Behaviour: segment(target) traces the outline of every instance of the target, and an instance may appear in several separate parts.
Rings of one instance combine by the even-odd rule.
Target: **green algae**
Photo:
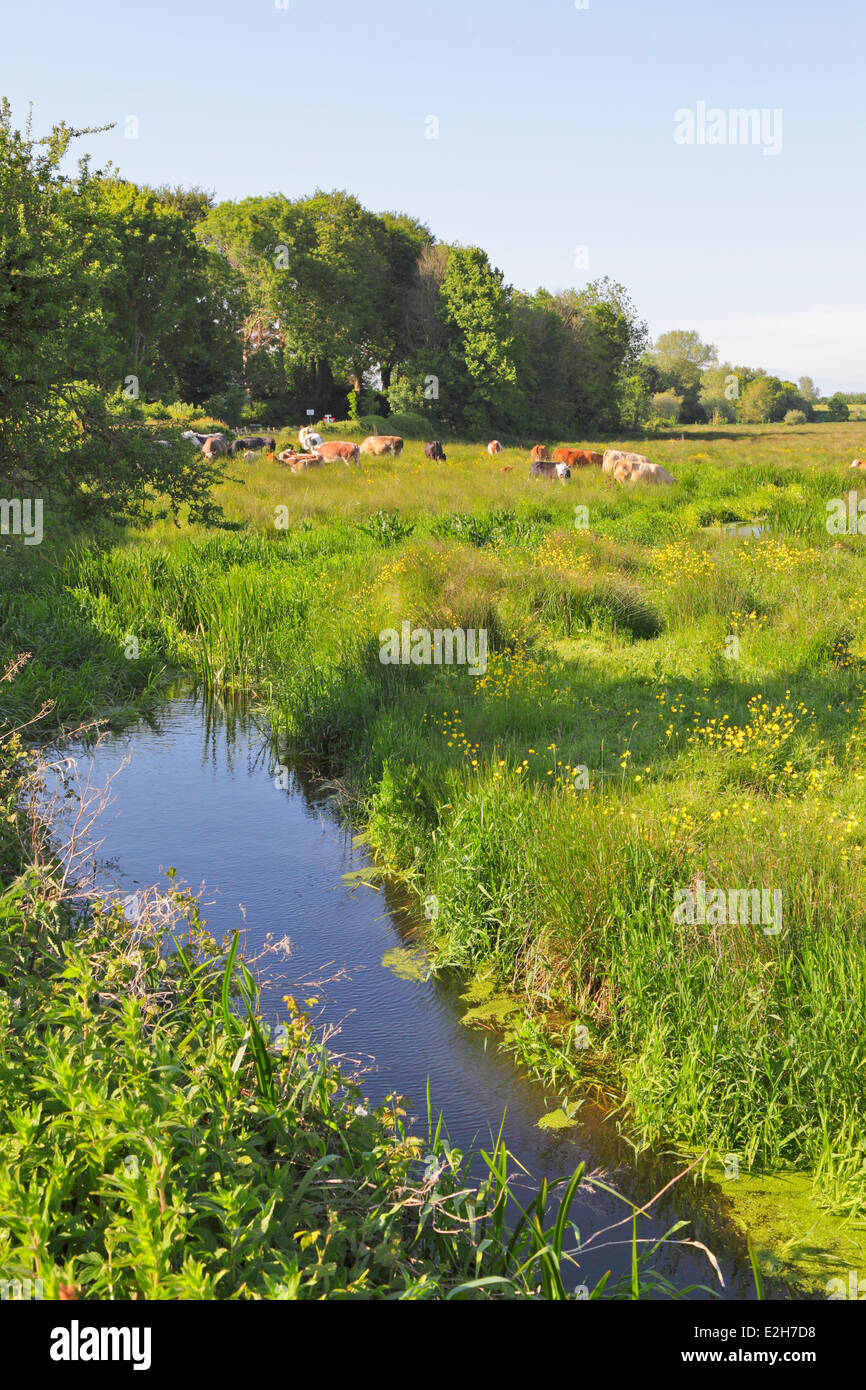
[[[426,955],[420,951],[394,947],[385,952],[382,958],[382,965],[393,972],[398,978],[409,981],[424,982],[430,978],[429,964]]]
[[[846,1283],[850,1271],[866,1271],[866,1221],[834,1216],[816,1205],[813,1195],[813,1180],[809,1174],[792,1172],[767,1175],[741,1173],[735,1178],[727,1178],[720,1165],[711,1165],[707,1175],[717,1181],[726,1213],[735,1228],[751,1239],[761,1273],[798,1287],[808,1293],[828,1297],[832,1291],[831,1280],[842,1278]]]

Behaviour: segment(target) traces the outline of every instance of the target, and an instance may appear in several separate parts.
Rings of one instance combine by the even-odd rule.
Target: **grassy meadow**
[[[61,726],[96,715],[121,720],[159,696],[169,674],[189,671],[215,699],[266,707],[274,730],[274,756],[306,754],[346,787],[376,859],[426,901],[433,961],[465,969],[491,1022],[504,994],[523,1003],[505,1038],[527,1064],[575,1092],[588,1085],[619,1107],[629,1132],[722,1161],[734,1154],[744,1171],[806,1174],[814,1200],[837,1217],[865,1216],[866,918],[862,893],[866,827],[866,567],[863,535],[827,532],[827,504],[857,485],[848,463],[866,450],[866,422],[802,427],[690,427],[666,438],[607,441],[646,453],[677,478],[673,488],[621,487],[595,469],[576,471],[567,483],[528,479],[528,451],[446,442],[447,463],[427,462],[421,443],[408,441],[403,456],[293,474],[267,458],[231,462],[217,495],[229,527],[219,530],[159,523],[146,532],[67,543],[49,528],[45,553],[1,557],[0,653],[32,652],[30,663],[0,689],[0,717],[21,722],[50,700],[47,720]],[[486,629],[491,647],[486,671],[381,663],[379,633],[409,620],[414,627]],[[774,936],[755,923],[687,924],[673,920],[678,891],[779,890],[783,930]]]

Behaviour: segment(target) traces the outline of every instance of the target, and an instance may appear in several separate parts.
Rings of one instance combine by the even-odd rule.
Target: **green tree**
[[[505,286],[502,272],[492,267],[481,247],[450,247],[442,294],[442,311],[451,333],[446,354],[445,380],[442,389],[447,392],[446,415],[471,430],[485,430],[496,425],[513,423],[516,400],[516,370],[513,355],[514,342],[510,319],[510,289]]]
[[[766,375],[759,375],[747,384],[740,397],[738,413],[741,420],[746,423],[767,423],[773,419],[775,405],[779,394],[780,384],[777,380]]]
[[[847,421],[850,416],[850,412],[849,407],[844,395],[839,391],[829,398],[827,403],[826,418],[832,421],[838,422]]]
[[[146,435],[112,413],[97,383],[111,367],[113,347],[104,307],[108,274],[100,213],[103,180],[82,160],[76,176],[62,173],[62,165],[76,137],[90,133],[59,124],[45,138],[35,139],[28,124],[23,133],[14,127],[9,102],[0,102],[0,456],[4,487],[32,496],[63,497],[83,509],[115,517],[143,519],[159,497],[163,499],[162,511],[177,511],[186,502],[198,517],[216,516],[207,494],[218,472],[179,440],[169,449],[155,446]]]
[[[706,367],[701,376],[699,395],[700,404],[708,420],[715,423],[724,422],[733,423],[737,418],[737,405],[741,387],[739,378],[729,362],[718,366]]]
[[[680,417],[686,424],[703,417],[700,400],[700,392],[703,369],[717,365],[717,350],[715,346],[703,342],[695,330],[673,330],[660,335],[648,355],[657,368],[664,389],[672,390],[683,398]]]

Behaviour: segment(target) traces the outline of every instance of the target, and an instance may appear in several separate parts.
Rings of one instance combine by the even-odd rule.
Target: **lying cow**
[[[563,462],[572,467],[603,466],[603,455],[588,450],[561,448],[554,451],[553,460]]]
[[[852,461],[850,468],[855,468],[863,470],[866,470],[866,460],[857,458]]]
[[[445,462],[447,461],[447,457],[443,450],[441,442],[437,440],[425,444],[424,448],[425,456],[431,460]]]
[[[324,462],[331,462],[340,459],[347,465],[351,463],[360,464],[360,449],[358,444],[342,441],[325,441],[314,452],[313,456]]]
[[[299,452],[288,449],[283,451],[277,456],[280,462],[291,468],[293,472],[297,472],[312,468],[323,466],[323,460],[318,455]]]
[[[614,465],[613,476],[616,481],[620,483],[640,481],[653,484],[672,484],[677,480],[660,465],[644,460],[638,463],[627,460],[620,460]]]
[[[606,449],[603,456],[602,468],[604,473],[613,473],[616,466],[619,462],[631,463],[632,465],[649,464],[649,459],[637,453],[612,449]]]
[[[360,446],[360,451],[378,457],[389,455],[393,457],[400,457],[404,446],[404,440],[400,436],[380,435],[371,435],[364,439]]]
[[[557,478],[563,481],[571,477],[570,469],[566,463],[538,460],[532,462],[529,474],[530,478],[536,477]]]
[[[487,449],[489,455],[494,456],[498,454],[502,451],[502,446],[501,442],[497,440],[493,440],[488,444]]]
[[[550,462],[550,453],[546,445],[537,445],[532,448],[530,457],[532,463],[539,462]]]
[[[275,439],[271,437],[257,436],[236,438],[230,445],[230,451],[233,456],[242,451],[255,453],[265,449],[270,452],[275,452]]]
[[[225,440],[225,435],[221,432],[217,432],[207,435],[201,434],[191,430],[187,430],[182,433],[181,437],[195,443],[197,447],[202,448],[207,440],[212,439],[216,439]]]

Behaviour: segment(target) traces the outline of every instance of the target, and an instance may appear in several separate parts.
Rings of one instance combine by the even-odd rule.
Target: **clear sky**
[[[654,335],[671,327],[695,328],[735,364],[761,365],[785,378],[811,374],[821,390],[866,389],[866,0],[590,0],[584,10],[570,0],[180,0],[43,2],[6,8],[0,39],[0,87],[22,122],[32,100],[37,131],[62,118],[78,126],[118,122],[115,130],[85,140],[98,166],[111,159],[125,176],[142,183],[202,184],[222,199],[279,191],[295,197],[323,188],[348,188],[373,210],[396,209],[421,217],[442,240],[482,245],[516,288],[560,288],[606,274],[626,285]],[[756,143],[709,143],[714,110],[742,108],[766,110],[767,127]],[[694,143],[678,143],[688,132],[685,111],[694,114]],[[707,112],[702,143],[699,102]]]

